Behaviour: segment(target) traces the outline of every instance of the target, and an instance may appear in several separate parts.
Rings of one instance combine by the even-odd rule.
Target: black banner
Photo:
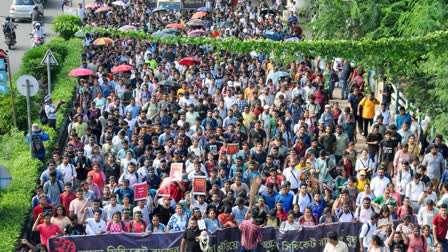
[[[59,252],[150,252],[178,252],[183,233],[178,231],[177,233],[152,234],[143,235],[141,234],[106,234],[99,236],[81,236],[61,237],[49,240],[49,245],[50,251]],[[361,227],[362,223],[342,223],[338,224],[331,224],[309,228],[307,227],[297,231],[293,231],[281,232],[271,227],[262,228],[263,240],[263,244],[259,247],[261,252],[274,247],[282,252],[303,251],[322,251],[327,242],[326,234],[330,231],[334,231],[338,233],[339,237],[347,244],[350,252],[359,251],[358,245],[358,234]],[[240,251],[240,244],[241,234],[238,228],[230,228],[217,231],[209,235],[210,239],[210,245],[209,252],[235,252]]]
[[[204,6],[204,1],[202,0],[183,0],[183,8],[186,9],[197,9]]]

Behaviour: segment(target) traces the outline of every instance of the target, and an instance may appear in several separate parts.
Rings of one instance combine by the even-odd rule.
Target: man
[[[430,178],[434,186],[434,188],[437,188],[440,180],[441,174],[442,176],[441,171],[445,171],[445,163],[444,159],[442,155],[438,150],[436,146],[437,145],[432,144],[429,148],[430,152],[424,156],[424,158],[422,164],[424,166],[426,166],[427,172],[428,177]]]
[[[38,215],[36,220],[32,228],[32,231],[36,232],[40,232],[40,237],[41,243],[47,247],[48,245],[48,240],[51,239],[55,238],[63,233],[59,226],[51,222],[52,214],[49,212],[44,212],[46,213],[41,213]],[[43,219],[43,224],[38,224],[42,222],[42,217]]]
[[[358,122],[358,129],[361,134],[362,130],[362,120],[361,116],[357,115],[359,114],[358,111],[359,104],[363,98],[363,96],[364,95],[360,94],[359,89],[358,87],[355,87],[353,93],[351,93],[348,99],[348,105],[352,114],[354,115],[355,123]]]
[[[201,235],[201,231],[198,227],[197,220],[194,216],[193,218],[191,218],[189,222],[189,226],[185,231],[182,238],[180,247],[180,251],[193,252],[202,251],[199,244],[199,240],[197,238]]]
[[[92,218],[88,218],[86,221],[86,212],[84,212],[81,222],[82,224],[86,224],[86,234],[89,235],[96,235],[98,236],[106,232],[106,225],[105,221],[101,218],[102,212],[101,210],[96,210],[94,213],[94,217]]]
[[[88,200],[83,196],[83,190],[82,188],[78,188],[76,191],[76,197],[78,197],[70,202],[69,210],[70,214],[76,214],[78,217],[79,220],[81,216],[80,217],[81,210],[86,203],[87,203],[87,206],[89,206]]]
[[[393,175],[395,171],[394,170],[394,158],[395,154],[397,151],[397,143],[391,139],[391,134],[388,130],[384,135],[384,139],[381,140],[379,144],[378,153],[378,164],[381,164],[382,167],[385,167],[390,175]]]
[[[341,77],[340,81],[341,87],[341,99],[347,99],[349,92],[348,87],[348,83],[352,80],[353,74],[354,69],[351,67],[351,63],[346,60],[344,60],[344,62]]]
[[[105,218],[108,222],[109,221],[113,219],[113,215],[115,212],[119,212],[121,213],[123,209],[123,206],[119,204],[117,204],[117,198],[115,194],[111,194],[110,200],[110,204],[104,207],[104,215],[107,217]]]
[[[418,202],[419,197],[425,190],[425,186],[421,181],[420,183],[421,175],[417,173],[413,177],[412,181],[406,185],[405,192],[405,196],[409,198],[410,200],[411,205],[414,209],[414,213],[418,213],[421,206]]]
[[[361,101],[358,105],[358,116],[360,116],[361,115],[360,110],[361,107],[363,107],[362,113],[363,123],[363,135],[367,137],[369,124],[373,124],[373,120],[375,113],[375,105],[380,103],[379,102],[374,96],[374,93],[373,92],[369,93],[368,98],[363,98]]]
[[[31,140],[32,145],[32,149],[34,156],[42,161],[43,161],[44,158],[46,154],[46,150],[44,146],[43,141],[48,141],[50,138],[48,134],[44,132],[44,130],[40,128],[38,124],[33,124],[32,127],[32,134],[31,139],[28,133],[26,136],[27,142],[29,144]]]
[[[368,144],[368,148],[369,158],[375,163],[375,167],[376,166],[378,158],[379,147],[379,143],[380,143],[382,139],[382,135],[380,133],[379,134],[380,130],[378,125],[374,125],[372,132],[372,133],[367,136],[366,141],[367,146]]]
[[[248,212],[248,207],[244,205],[244,200],[243,200],[239,198],[236,201],[236,207],[235,205],[232,209],[232,215],[234,216],[234,220],[238,223],[242,223],[244,221],[246,213]]]
[[[379,216],[379,214],[375,213],[373,213],[370,219],[368,222],[363,224],[359,235],[359,241],[362,247],[361,251],[365,251],[369,248],[372,235],[376,233],[377,227],[377,223]]]
[[[58,112],[60,108],[65,102],[61,100],[60,99],[57,105],[52,104],[52,97],[51,95],[47,95],[44,99],[45,103],[44,109],[47,117],[48,119],[48,126],[53,128],[56,129],[56,116],[57,110]]]
[[[50,180],[45,183],[43,187],[44,191],[44,193],[50,196],[52,204],[56,205],[60,204],[60,196],[64,191],[64,185],[61,181],[56,179],[57,175],[55,171],[51,171],[49,174]]]
[[[401,129],[404,122],[408,123],[408,125],[411,125],[412,122],[409,113],[406,113],[405,108],[401,106],[400,106],[399,110],[399,114],[395,116],[395,124],[397,127],[397,131]]]
[[[429,228],[433,228],[433,226],[432,222],[435,216],[436,216],[440,213],[439,209],[435,208],[434,205],[434,201],[430,199],[427,201],[427,205],[421,208],[418,214],[417,218],[418,224],[422,226],[427,225],[431,227]]]
[[[378,121],[381,116],[383,124],[387,127],[391,125],[392,124],[391,115],[389,109],[388,110],[385,103],[381,103],[380,108],[376,113],[374,119],[375,122],[379,122]]]
[[[367,223],[371,218],[371,217],[375,212],[375,211],[371,204],[371,199],[368,197],[364,197],[362,202],[362,206],[359,206],[355,211],[355,218],[361,222],[363,223]]]
[[[380,209],[384,206],[388,206],[392,204],[394,212],[398,207],[398,204],[396,200],[390,195],[390,191],[389,189],[385,189],[382,195],[383,196],[379,196],[373,200],[371,204],[376,207]],[[380,195],[379,193],[378,195]]]
[[[338,240],[338,236],[336,232],[335,231],[331,231],[327,233],[328,241],[324,249],[324,252],[348,252],[348,248],[346,244],[343,242]]]
[[[446,238],[446,236],[448,228],[448,213],[447,209],[448,207],[446,204],[442,204],[439,209],[440,210],[440,214],[436,215],[433,220],[432,222],[433,226],[433,230],[434,244],[438,244],[439,243],[443,244],[443,251],[448,251],[448,242]]]
[[[293,200],[294,204],[298,204],[300,209],[300,213],[304,213],[306,207],[310,207],[312,206],[314,202],[311,194],[306,191],[307,190],[307,186],[304,184],[302,184],[298,193],[295,195]],[[289,211],[285,209],[287,212]]]
[[[259,213],[258,209],[254,208],[251,212],[251,219],[242,221],[239,225],[239,229],[241,230],[242,235],[241,240],[242,252],[254,252],[258,251],[257,248],[258,244],[262,244],[263,242],[263,238],[261,233],[261,229],[256,223],[256,219]]]

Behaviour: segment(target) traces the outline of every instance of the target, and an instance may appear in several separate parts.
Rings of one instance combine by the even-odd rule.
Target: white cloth
[[[370,185],[372,190],[374,193],[374,195],[378,197],[378,196],[383,195],[384,190],[390,182],[390,181],[388,178],[384,177],[381,179],[377,176],[378,177],[373,178]]]
[[[296,168],[292,168],[292,170],[289,166],[288,168],[284,169],[283,173],[284,177],[285,175],[286,181],[289,181],[291,185],[290,188],[293,189],[298,189],[300,186],[301,182],[300,180],[301,172],[300,170]]]
[[[340,241],[338,241],[338,243],[335,247],[332,243],[328,242],[327,243],[324,249],[324,252],[348,252],[348,248],[346,244],[344,242]]]
[[[101,232],[105,232],[106,230],[106,224],[101,218],[99,222],[97,222],[93,219],[95,218],[90,218],[86,220],[87,225],[86,226],[86,234],[89,235],[96,235]]]

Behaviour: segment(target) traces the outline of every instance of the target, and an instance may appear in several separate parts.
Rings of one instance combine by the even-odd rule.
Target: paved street
[[[12,69],[12,74],[18,71],[20,66],[22,57],[27,50],[31,48],[32,43],[29,34],[32,30],[30,21],[20,20],[15,20],[18,27],[16,31],[17,41],[14,50],[9,52]],[[44,30],[47,35],[47,41],[56,35],[54,33],[51,29],[51,22],[55,16],[62,14],[60,7],[60,0],[48,0],[47,5],[44,12],[45,16],[44,23]],[[0,23],[3,24],[5,20],[5,17],[9,15],[10,6],[13,0],[2,0],[2,4],[3,8],[0,8]],[[0,47],[6,51],[7,47],[4,42],[4,37],[1,31],[0,40]]]

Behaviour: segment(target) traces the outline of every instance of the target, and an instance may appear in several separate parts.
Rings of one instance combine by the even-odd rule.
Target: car
[[[9,16],[10,16],[13,22],[17,19],[26,19],[31,20],[31,13],[35,5],[33,0],[14,0],[10,8],[10,12]]]

